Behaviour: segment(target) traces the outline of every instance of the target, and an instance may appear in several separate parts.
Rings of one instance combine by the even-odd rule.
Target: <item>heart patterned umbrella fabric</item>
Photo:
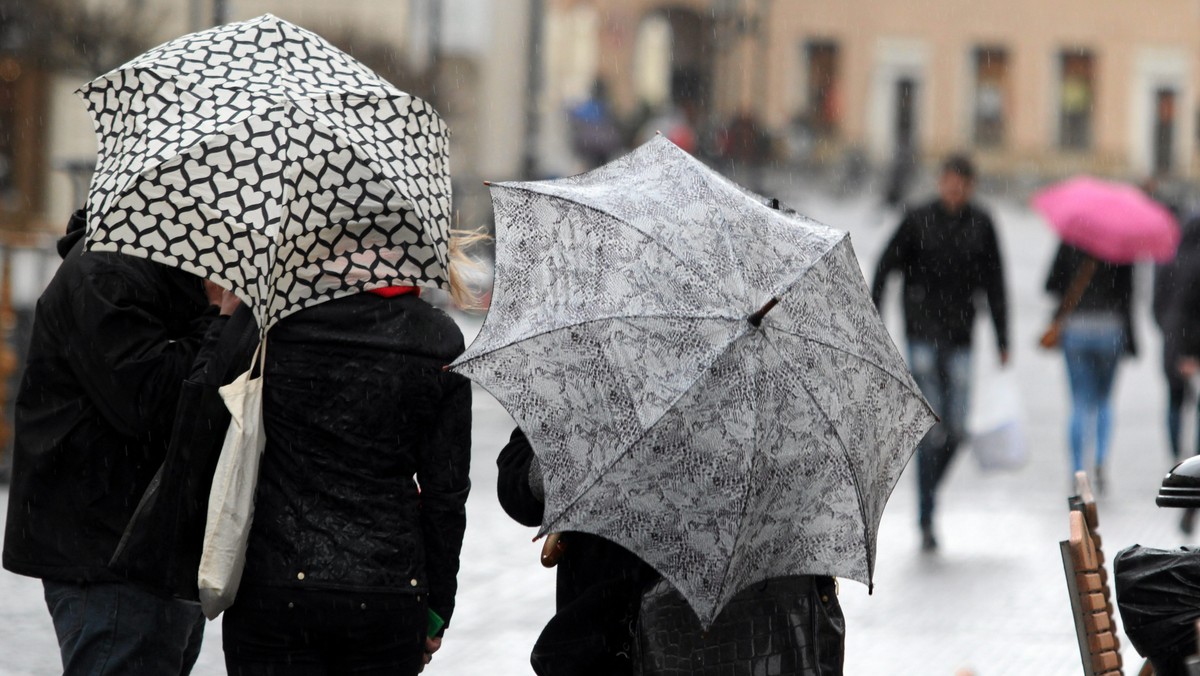
[[[451,199],[445,125],[431,105],[399,90],[316,34],[270,15],[177,38],[80,88],[96,127],[101,150],[88,199],[88,249],[143,256],[203,276],[235,292],[252,307],[263,331],[282,317],[323,301],[372,288],[400,284],[445,288],[448,284],[446,247]]]

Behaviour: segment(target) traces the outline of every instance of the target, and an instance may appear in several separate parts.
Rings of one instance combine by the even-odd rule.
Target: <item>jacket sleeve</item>
[[[1003,261],[994,225],[988,218],[986,222],[987,252],[982,272],[983,276],[982,283],[996,333],[998,349],[1003,352],[1009,349],[1009,319]]]
[[[1181,268],[1176,292],[1172,297],[1172,301],[1167,314],[1169,319],[1167,330],[1176,332],[1179,343],[1180,353],[1184,356],[1200,359],[1200,267]]]
[[[1169,321],[1168,317],[1172,301],[1172,292],[1176,288],[1175,271],[1175,265],[1169,263],[1155,266],[1154,271],[1152,302],[1152,312],[1155,322],[1161,330],[1166,330]]]
[[[171,427],[174,409],[184,379],[189,375],[196,352],[209,324],[217,315],[217,308],[211,308],[190,325],[191,331],[185,335],[176,335],[164,321],[155,306],[162,303],[162,290],[152,292],[139,286],[138,279],[124,274],[103,272],[88,276],[73,292],[77,295],[71,309],[73,328],[79,337],[69,355],[71,367],[91,400],[113,428],[128,436],[138,436],[148,433],[168,434]]]
[[[417,477],[420,488],[420,521],[426,556],[426,568],[429,590],[429,608],[435,612],[449,625],[454,609],[461,550],[466,523],[465,507],[470,487],[469,475],[471,446],[471,384],[466,378],[455,374],[443,374],[443,394],[438,406],[438,420],[423,444]]]
[[[892,238],[883,250],[873,275],[871,291],[873,301],[877,308],[881,307],[884,293],[889,275],[895,270],[903,270],[909,261],[911,230],[911,216],[907,216],[900,224]]]
[[[530,468],[534,457],[531,446],[526,436],[520,428],[515,428],[508,443],[501,451],[497,460],[498,469],[497,490],[498,498],[502,507],[509,516],[524,526],[537,527],[541,525],[544,511],[544,502],[535,495],[529,481]]]

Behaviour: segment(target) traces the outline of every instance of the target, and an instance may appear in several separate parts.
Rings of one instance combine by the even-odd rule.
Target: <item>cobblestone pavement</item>
[[[1014,359],[1024,398],[1031,448],[1030,463],[1020,472],[1002,475],[983,474],[964,448],[941,494],[939,531],[942,548],[936,555],[920,554],[915,523],[915,479],[909,471],[902,479],[883,518],[874,595],[855,582],[842,582],[840,596],[847,618],[847,675],[948,676],[966,666],[980,676],[1079,674],[1080,666],[1057,542],[1066,537],[1067,452],[1065,447],[1066,383],[1061,357],[1032,347],[1052,306],[1039,289],[1055,243],[1040,221],[1015,203],[988,200],[999,222],[1012,295]],[[553,609],[553,573],[537,565],[539,546],[530,541],[533,532],[505,518],[495,498],[495,454],[507,439],[513,423],[492,398],[477,389],[473,477],[458,608],[444,647],[426,673],[496,675],[527,674],[529,648]],[[1108,492],[1098,501],[1108,563],[1120,548],[1135,543],[1171,548],[1185,542],[1176,528],[1178,512],[1154,507],[1154,495],[1168,461],[1161,421],[1164,396],[1158,369],[1158,342],[1143,302],[1140,319],[1141,357],[1124,364],[1118,383],[1116,436],[1108,473]],[[57,648],[38,582],[0,571],[0,675],[51,674],[58,671]],[[895,220],[864,198],[841,202],[786,188],[776,191],[801,211],[852,234],[860,258],[869,269]],[[224,673],[220,647],[220,623],[209,624],[204,651],[194,673],[200,676]],[[991,368],[995,360],[990,326],[980,326],[977,368]],[[899,327],[895,298],[886,312],[890,327]],[[1141,662],[1125,641],[1126,664]],[[468,333],[477,329],[477,321],[463,320]],[[0,488],[0,508],[7,504],[7,491]]]

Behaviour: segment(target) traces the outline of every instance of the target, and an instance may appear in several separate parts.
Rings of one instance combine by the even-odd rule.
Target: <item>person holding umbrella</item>
[[[442,368],[464,348],[456,323],[418,297],[420,287],[464,291],[450,265],[460,256],[449,246],[451,203],[447,126],[429,104],[397,88],[319,36],[270,14],[176,38],[80,88],[96,126],[101,155],[89,195],[88,251],[116,251],[182,268],[235,293],[252,313],[257,336],[254,366],[221,392],[233,418],[215,471],[197,580],[201,606],[210,619],[226,610],[224,633],[227,666],[233,674],[322,673],[416,673],[435,651],[453,610],[470,459],[470,387],[467,380]]]
[[[1062,347],[1072,398],[1072,410],[1068,430],[1072,473],[1084,470],[1086,448],[1095,447],[1091,468],[1092,482],[1099,492],[1105,489],[1104,463],[1111,443],[1112,420],[1111,397],[1121,356],[1135,356],[1137,349],[1131,309],[1134,290],[1132,262],[1148,257],[1165,263],[1174,256],[1179,240],[1179,229],[1171,212],[1135,187],[1081,176],[1049,187],[1036,194],[1031,203],[1046,219],[1062,240],[1050,268],[1044,288],[1060,301],[1052,321],[1041,341],[1044,348]]]
[[[833,230],[733,184],[659,135],[630,153],[588,173],[561,180],[491,184],[496,220],[496,276],[488,318],[475,342],[449,367],[487,388],[510,411],[521,432],[502,453],[500,491],[541,478],[543,500],[524,495],[519,521],[539,524],[539,535],[564,534],[563,564],[579,572],[589,565],[588,555],[569,563],[577,539],[620,548],[661,575],[661,585],[642,596],[637,616],[668,620],[640,630],[634,648],[677,634],[685,640],[663,655],[668,672],[710,674],[702,643],[721,632],[746,597],[760,592],[765,580],[807,580],[803,592],[787,583],[764,593],[778,604],[747,603],[757,613],[774,617],[736,624],[763,628],[773,635],[731,658],[740,674],[748,668],[776,673],[839,673],[840,651],[831,656],[832,670],[808,671],[810,598],[834,575],[871,584],[882,510],[915,446],[935,421],[872,303],[848,234]],[[630,576],[615,575],[618,622],[632,597]],[[622,647],[630,630],[623,628],[605,650]],[[775,640],[774,631],[791,632],[792,640]],[[541,471],[530,477],[534,456]]]
[[[993,222],[987,213],[971,202],[975,177],[975,166],[966,156],[952,155],[943,162],[937,199],[907,214],[884,250],[873,276],[872,293],[876,306],[881,308],[888,277],[898,271],[903,279],[903,304],[910,365],[914,378],[942,421],[920,444],[917,451],[917,473],[919,492],[919,523],[922,549],[929,552],[938,548],[934,528],[935,494],[965,436],[970,385],[972,336],[978,298],[985,295],[994,326],[1001,365],[1008,364],[1008,308],[1001,254]]]
[[[295,673],[369,673],[416,674],[440,646],[444,625],[452,618],[469,483],[471,418],[471,389],[468,379],[441,369],[464,349],[462,334],[451,318],[421,299],[416,286],[404,285],[347,296],[289,315],[272,328],[263,377],[266,383],[263,408],[267,437],[245,567],[236,601],[224,614],[223,635],[227,670],[234,676]],[[454,293],[462,300],[467,292],[454,274]]]
[[[1064,243],[1059,246],[1046,279],[1045,290],[1062,301],[1068,299],[1071,285],[1083,273],[1091,278],[1069,315],[1063,319],[1060,342],[1067,369],[1072,401],[1072,409],[1069,426],[1069,440],[1073,474],[1084,469],[1085,446],[1094,446],[1094,455],[1089,474],[1097,491],[1103,493],[1106,485],[1103,469],[1111,441],[1112,420],[1111,397],[1120,358],[1124,355],[1135,356],[1137,351],[1132,322],[1133,266],[1098,262],[1079,249]]]
[[[209,307],[201,278],[145,259],[117,254],[84,252],[85,211],[75,213],[57,251],[65,258],[38,302],[27,365],[16,399],[14,464],[2,563],[10,572],[40,578],[58,639],[65,674],[189,674],[199,653],[205,620],[197,605],[151,592],[112,573],[108,562],[138,501],[165,456],[179,392],[217,309]]]

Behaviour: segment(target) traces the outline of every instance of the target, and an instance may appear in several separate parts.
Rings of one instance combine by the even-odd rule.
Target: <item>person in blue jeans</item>
[[[903,306],[911,369],[914,379],[941,420],[922,441],[917,450],[921,548],[928,552],[937,548],[933,519],[936,493],[965,434],[971,371],[972,333],[977,306],[985,298],[993,320],[1001,364],[1008,363],[1008,316],[1002,257],[991,216],[970,201],[974,190],[975,168],[967,156],[953,155],[944,162],[938,185],[938,198],[907,213],[885,248],[873,276],[872,293],[876,306],[881,307],[888,277],[898,271],[903,279]]]
[[[1064,320],[1060,343],[1067,369],[1072,401],[1072,409],[1068,434],[1073,472],[1084,470],[1086,449],[1094,447],[1094,455],[1090,470],[1092,483],[1100,493],[1105,489],[1104,463],[1110,446],[1113,421],[1111,397],[1121,356],[1137,354],[1132,325],[1131,301],[1133,294],[1133,267],[1097,261],[1094,273],[1084,290],[1075,308]],[[1062,243],[1057,251],[1045,285],[1047,291],[1061,299],[1065,295],[1089,256],[1078,249]]]

